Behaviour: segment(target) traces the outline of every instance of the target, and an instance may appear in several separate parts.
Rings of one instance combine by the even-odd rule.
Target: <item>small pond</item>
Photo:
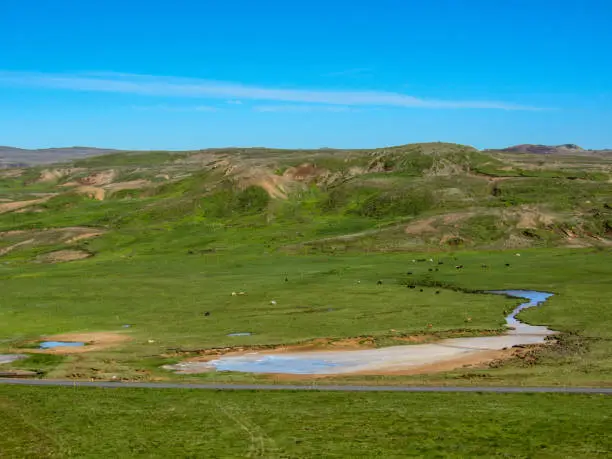
[[[247,354],[222,356],[209,362],[189,361],[164,367],[180,373],[201,373],[209,371],[230,371],[256,373],[323,374],[344,374],[360,372],[368,374],[378,374],[390,371],[402,370],[443,362],[451,362],[469,355],[486,351],[497,351],[519,345],[540,344],[545,342],[548,336],[555,332],[544,326],[536,326],[523,323],[515,317],[524,309],[541,305],[553,295],[551,293],[523,290],[500,290],[484,292],[490,294],[498,294],[528,300],[518,305],[506,319],[508,332],[502,335],[445,339],[435,343],[408,345],[363,350],[307,351],[289,353],[267,352],[251,352]]]
[[[85,343],[81,342],[71,342],[51,341],[45,341],[40,343],[40,349],[51,349],[59,347],[80,347],[85,345]]]

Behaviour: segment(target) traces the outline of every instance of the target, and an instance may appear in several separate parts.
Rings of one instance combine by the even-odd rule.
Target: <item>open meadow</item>
[[[486,457],[581,458],[608,457],[612,446],[609,428],[612,399],[608,396],[537,394],[410,394],[378,393],[374,394],[298,392],[277,393],[265,392],[230,392],[146,389],[93,389],[0,387],[0,405],[3,415],[0,419],[0,456],[8,458],[61,457],[206,457],[215,458],[238,457],[293,458],[314,457]]]
[[[67,380],[343,384],[481,386],[612,386],[612,162],[608,156],[557,158],[487,152],[452,144],[419,144],[386,149],[295,151],[248,149],[168,153],[116,153],[57,165],[0,170],[0,355],[1,375]],[[362,445],[379,458],[418,455],[492,456],[492,452],[518,457],[603,457],[610,446],[605,437],[609,397],[570,395],[438,394],[210,393],[186,391],[0,387],[0,406],[9,416],[0,421],[0,457],[105,457],[111,451],[133,457],[177,451],[187,458],[208,451],[208,457],[343,457]],[[257,352],[290,356],[297,352],[358,351],[451,342],[456,338],[499,336],[506,332],[506,317],[522,300],[485,292],[511,289],[552,293],[545,303],[517,315],[525,323],[545,326],[557,333],[544,343],[471,353],[469,357],[395,371],[382,370],[328,375],[210,371],[188,374],[172,371],[173,365]],[[63,341],[57,348],[41,349],[45,341]],[[105,441],[96,444],[95,434],[103,428]]]

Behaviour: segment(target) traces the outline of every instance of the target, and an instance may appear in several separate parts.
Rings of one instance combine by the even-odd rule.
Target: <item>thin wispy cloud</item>
[[[535,107],[505,102],[495,101],[428,99],[395,92],[373,91],[354,91],[292,89],[255,86],[238,83],[207,80],[112,73],[53,74],[26,72],[0,72],[0,85],[5,85],[79,91],[133,94],[152,96],[237,100],[271,101],[286,103],[320,104],[346,106],[375,106],[442,109],[487,109],[510,110],[539,110]]]
[[[259,112],[268,112],[273,113],[277,112],[288,113],[300,113],[323,112],[336,112],[334,113],[354,111],[357,110],[352,107],[329,105],[259,105],[253,107],[253,110]]]
[[[220,108],[213,106],[202,105],[194,106],[177,106],[165,105],[135,105],[131,106],[132,109],[140,111],[154,111],[177,112],[216,112],[220,111]]]

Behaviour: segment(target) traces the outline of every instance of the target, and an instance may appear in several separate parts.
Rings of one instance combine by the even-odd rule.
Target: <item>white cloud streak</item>
[[[0,85],[94,92],[102,92],[132,94],[151,96],[237,100],[271,101],[289,103],[321,104],[347,106],[377,106],[415,108],[452,109],[540,110],[535,107],[495,101],[442,100],[420,98],[396,92],[319,90],[278,88],[254,86],[237,83],[206,80],[113,73],[46,74],[46,73],[0,71]]]
[[[155,111],[178,112],[217,112],[221,110],[218,107],[201,105],[197,106],[180,106],[158,105],[134,105],[130,107],[135,110],[142,111]]]
[[[287,104],[285,105],[262,105],[254,106],[253,109],[258,112],[271,112],[294,113],[326,112],[336,112],[334,113],[354,111],[359,110],[352,107],[333,105],[299,105]]]

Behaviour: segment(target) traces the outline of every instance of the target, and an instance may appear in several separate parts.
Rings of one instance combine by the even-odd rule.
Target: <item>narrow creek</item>
[[[281,354],[269,352],[253,352],[236,356],[224,356],[207,362],[189,361],[163,367],[181,374],[190,374],[214,371],[227,371],[257,373],[278,373],[289,374],[322,375],[403,371],[427,365],[439,364],[490,351],[497,351],[517,345],[537,344],[545,342],[546,337],[556,332],[544,326],[533,326],[519,321],[516,317],[523,309],[540,306],[553,295],[550,293],[526,290],[495,290],[484,293],[505,295],[528,300],[517,307],[505,318],[509,329],[504,335],[495,336],[446,339],[435,343],[425,344],[394,346],[383,348],[362,350],[320,351],[296,352]]]

